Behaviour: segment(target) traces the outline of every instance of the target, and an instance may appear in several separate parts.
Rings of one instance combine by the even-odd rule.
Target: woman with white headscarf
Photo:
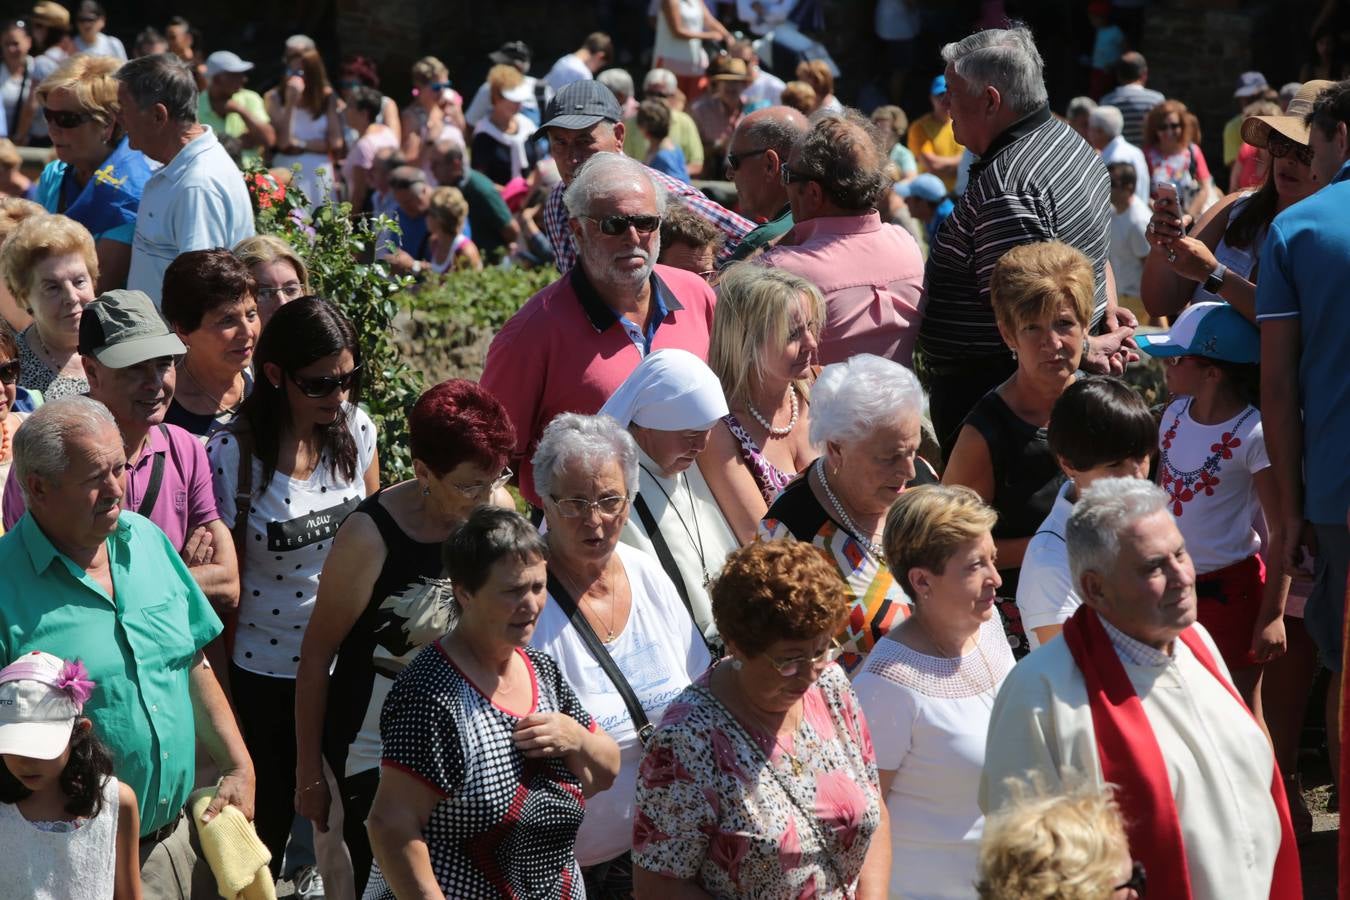
[[[648,354],[600,410],[630,431],[639,448],[640,479],[630,515],[619,540],[658,559],[675,586],[709,645],[719,645],[707,588],[738,543],[695,462],[707,445],[710,429],[728,412],[719,379],[701,359],[685,350],[667,349]]]

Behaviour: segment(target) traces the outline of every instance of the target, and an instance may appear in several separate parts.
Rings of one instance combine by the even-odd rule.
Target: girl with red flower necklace
[[[1159,483],[1171,498],[1171,508],[1196,567],[1199,620],[1212,635],[1240,693],[1264,728],[1259,697],[1263,665],[1284,653],[1286,644],[1283,615],[1289,582],[1278,553],[1263,560],[1257,524],[1263,515],[1271,531],[1268,541],[1278,546],[1279,515],[1273,475],[1265,448],[1260,413],[1254,403],[1260,334],[1234,308],[1223,302],[1196,303],[1184,310],[1168,333],[1138,337],[1141,349],[1167,363],[1166,382],[1172,398],[1160,425]]]

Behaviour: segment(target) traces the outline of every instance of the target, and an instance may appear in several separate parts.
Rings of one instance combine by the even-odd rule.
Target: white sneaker
[[[324,900],[325,892],[322,877],[314,866],[304,866],[296,874],[293,880],[295,891],[295,897],[299,900]]]

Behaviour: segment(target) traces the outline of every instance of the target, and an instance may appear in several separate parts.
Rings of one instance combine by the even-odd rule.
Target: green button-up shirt
[[[106,542],[115,597],[111,598],[86,572],[55,548],[31,515],[25,515],[0,541],[0,666],[25,653],[41,649],[64,659],[82,659],[97,687],[83,709],[93,722],[96,734],[112,751],[117,777],[134,789],[140,805],[142,835],[170,823],[181,811],[193,786],[196,750],[193,706],[189,691],[189,671],[199,651],[222,631],[222,624],[165,535],[146,518],[125,510]]]

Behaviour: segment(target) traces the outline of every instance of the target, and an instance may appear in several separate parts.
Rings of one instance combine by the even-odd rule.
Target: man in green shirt
[[[781,175],[792,148],[804,139],[809,129],[808,120],[799,112],[786,106],[771,106],[750,113],[738,123],[730,143],[726,171],[736,185],[741,214],[760,224],[741,241],[730,261],[744,260],[777,243],[795,225]]]
[[[491,264],[497,254],[520,237],[520,228],[503,199],[499,190],[484,174],[467,167],[463,148],[457,145],[438,146],[432,165],[433,174],[440,184],[455,186],[461,191],[468,205],[468,218],[472,239],[479,249],[486,264]]]
[[[148,519],[122,509],[125,458],[117,425],[106,407],[84,396],[48,402],[30,417],[14,442],[14,464],[29,510],[0,541],[0,667],[35,649],[83,662],[97,687],[84,709],[113,756],[116,776],[135,791],[140,805],[142,877],[147,897],[181,896],[183,865],[193,868],[192,882],[212,883],[205,862],[197,866],[183,810],[194,783],[198,739],[224,774],[206,819],[230,803],[252,818],[254,799],[253,768],[225,696],[201,650],[223,630],[219,619],[164,533]]]
[[[198,121],[214,130],[218,139],[233,138],[238,140],[242,149],[240,161],[243,166],[262,162],[261,151],[275,143],[275,132],[265,108],[263,98],[255,92],[244,88],[247,78],[246,73],[254,67],[253,63],[245,61],[231,51],[218,51],[209,55],[206,62],[207,89],[198,96]]]
[[[658,99],[670,107],[671,115],[669,138],[683,151],[687,170],[691,178],[698,178],[702,175],[705,164],[705,152],[697,125],[691,116],[674,106],[674,100],[677,89],[676,78],[669,70],[657,68],[649,71],[644,79],[643,87],[644,99]],[[648,140],[635,123],[635,119],[630,119],[625,125],[623,150],[626,155],[645,163],[649,155],[650,147]]]

